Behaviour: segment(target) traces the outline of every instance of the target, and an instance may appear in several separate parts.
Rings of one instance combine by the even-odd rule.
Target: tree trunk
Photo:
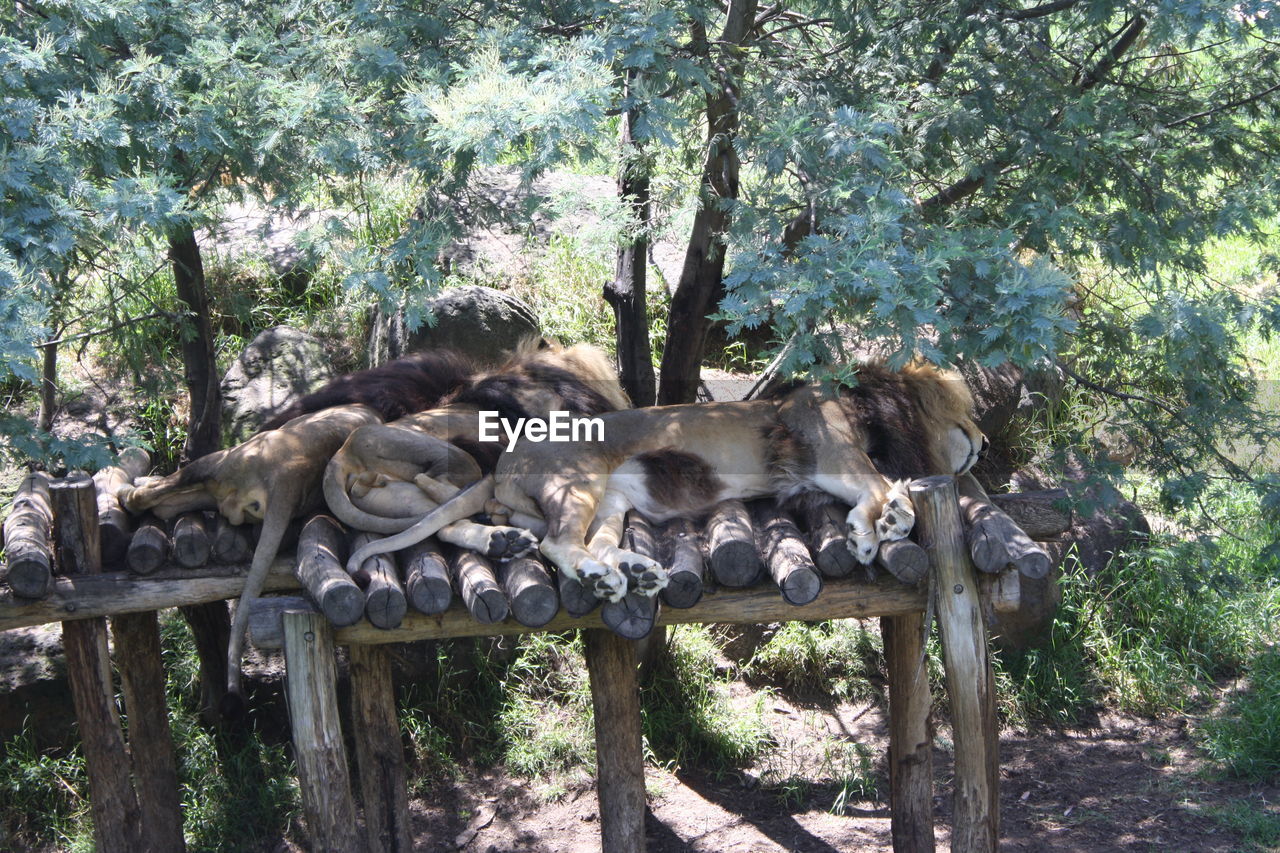
[[[218,450],[221,442],[221,402],[210,313],[200,248],[191,226],[184,223],[169,234],[169,254],[178,297],[186,307],[193,327],[190,335],[185,335],[181,345],[185,378],[190,400],[190,412],[187,437],[182,456],[184,463]],[[203,705],[209,720],[220,705],[226,681],[226,646],[230,633],[230,618],[225,602],[214,602],[180,609],[192,629],[200,660]]]
[[[209,306],[200,249],[190,224],[177,227],[169,236],[169,253],[178,297],[186,307],[193,327],[190,335],[183,335],[182,348],[185,382],[189,393],[191,408],[186,442],[183,453],[183,461],[188,462],[219,449],[221,403]]]
[[[719,52],[715,69],[718,87],[707,94],[708,148],[702,172],[702,203],[695,217],[680,280],[673,297],[660,372],[659,405],[694,402],[699,382],[701,361],[710,324],[707,315],[715,310],[723,295],[723,275],[727,233],[731,219],[724,203],[739,197],[739,160],[732,144],[739,126],[738,103],[738,84],[743,74],[742,46],[752,29],[757,3],[753,0],[731,0],[722,34],[715,49]],[[694,24],[694,48],[709,52],[706,36],[700,24]]]
[[[630,209],[637,230],[630,242],[618,249],[615,278],[604,286],[604,297],[614,310],[620,381],[635,407],[650,406],[655,403],[655,379],[648,333],[646,297],[647,272],[646,265],[651,217],[649,164],[641,155],[639,146],[633,137],[633,128],[639,117],[639,108],[633,107],[622,114],[620,130],[621,162],[618,181],[619,196]],[[630,71],[625,84],[624,96],[629,96],[635,72]]]

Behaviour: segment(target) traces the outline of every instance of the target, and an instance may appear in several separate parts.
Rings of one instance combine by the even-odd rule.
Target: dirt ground
[[[1065,733],[1004,731],[1001,739],[1003,851],[1184,851],[1202,853],[1259,850],[1213,817],[1212,811],[1243,800],[1253,807],[1280,814],[1280,790],[1220,781],[1197,760],[1185,718],[1154,722],[1109,714],[1088,730]],[[717,776],[696,772],[647,769],[646,849],[652,853],[742,853],[868,851],[891,850],[888,804],[875,801],[852,803],[841,816],[828,811],[836,792],[833,785],[815,784],[788,795],[776,786],[762,785],[753,771]],[[492,772],[467,776],[412,804],[417,849],[430,851],[459,849],[481,853],[540,850],[549,853],[594,853],[599,850],[598,812],[591,779],[574,780],[548,802],[546,782],[523,782]],[[883,718],[873,707],[812,715],[779,703],[777,716],[799,718],[811,730],[818,725],[883,746]],[[948,850],[951,804],[949,731],[939,731],[934,757],[938,850]],[[877,764],[881,794],[885,790],[882,759]]]

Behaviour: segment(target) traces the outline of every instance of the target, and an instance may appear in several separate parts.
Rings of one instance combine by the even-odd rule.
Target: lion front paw
[[[879,539],[874,531],[859,533],[852,527],[850,527],[846,542],[848,549],[862,565],[869,565],[874,559],[878,550]]]
[[[592,591],[597,598],[613,602],[620,601],[627,593],[628,579],[621,571],[596,560],[587,559],[579,563],[576,569],[579,582]]]
[[[893,541],[905,538],[914,527],[915,515],[905,481],[899,481],[892,486],[885,503],[881,515],[874,526],[878,537],[881,541]]]
[[[524,556],[536,548],[538,544],[537,539],[528,531],[520,528],[505,526],[496,526],[490,530],[488,543],[485,550],[486,556],[492,559],[512,559]]]
[[[669,575],[661,564],[647,557],[628,551],[619,550],[616,557],[619,570],[630,579],[630,587],[644,596],[651,597],[656,595],[668,585]]]

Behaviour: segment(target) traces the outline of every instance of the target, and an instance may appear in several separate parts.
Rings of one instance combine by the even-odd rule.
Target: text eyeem
[[[534,417],[528,418],[518,418],[513,422],[500,416],[498,412],[481,410],[478,414],[478,439],[483,442],[503,441],[502,434],[506,436],[506,451],[510,452],[521,439],[536,443],[545,441],[559,442],[604,441],[604,423],[600,418],[575,417],[568,411],[551,411],[547,419]]]

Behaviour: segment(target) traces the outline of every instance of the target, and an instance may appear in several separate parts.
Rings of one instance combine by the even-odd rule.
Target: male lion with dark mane
[[[848,503],[848,547],[860,562],[872,562],[880,542],[904,538],[914,526],[914,512],[905,486],[910,479],[933,474],[961,474],[971,469],[987,443],[972,417],[973,399],[959,374],[918,362],[895,372],[877,363],[860,366],[856,386],[834,390],[815,384],[789,384],[756,401],[680,405],[614,412],[599,416],[604,426],[603,440],[560,443],[523,443],[500,458],[494,473],[494,500],[512,512],[546,520],[541,550],[560,570],[592,587],[599,597],[617,601],[632,587],[652,596],[666,584],[666,574],[655,561],[620,547],[626,511],[634,508],[651,521],[702,516],[723,500],[776,496],[784,500],[815,492]],[[432,533],[456,514],[450,501],[406,531],[361,548],[351,561],[405,547]]]

